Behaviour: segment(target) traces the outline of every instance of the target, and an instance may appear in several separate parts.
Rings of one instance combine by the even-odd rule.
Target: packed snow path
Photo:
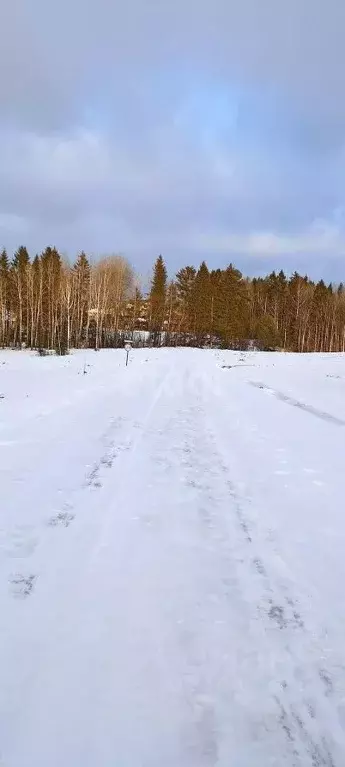
[[[0,353],[0,466],[1,470],[0,565],[1,634],[0,643],[0,767],[316,767],[343,767],[345,761],[345,519],[344,515],[345,357],[247,354],[184,350],[133,350],[128,368],[122,351],[76,353],[67,358],[40,358],[27,353]]]

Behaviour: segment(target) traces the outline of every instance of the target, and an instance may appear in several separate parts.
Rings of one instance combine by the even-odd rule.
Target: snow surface
[[[0,611],[0,765],[7,767],[340,767],[345,764],[345,524],[344,515],[345,357],[341,355],[296,355],[160,349],[132,351],[127,369],[124,351],[77,352],[66,358],[40,357],[28,352],[0,352]]]

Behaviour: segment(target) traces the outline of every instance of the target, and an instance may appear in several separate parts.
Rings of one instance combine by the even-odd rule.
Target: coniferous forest
[[[232,263],[225,269],[209,269],[204,261],[197,270],[193,265],[181,268],[173,279],[169,279],[163,258],[159,255],[153,267],[151,285],[145,294],[127,259],[119,256],[111,256],[92,263],[82,251],[73,265],[67,263],[55,248],[49,247],[41,254],[31,259],[26,247],[20,247],[12,258],[3,250],[0,257],[0,346],[7,347],[51,349],[64,354],[71,348],[90,347],[94,348],[122,346],[126,338],[131,338],[136,345],[157,345],[222,346],[228,348],[246,348],[250,344],[265,349],[281,349],[299,352],[318,352],[345,351],[345,289],[343,285],[327,285],[322,281],[315,283],[306,276],[273,272],[266,277],[247,278]]]

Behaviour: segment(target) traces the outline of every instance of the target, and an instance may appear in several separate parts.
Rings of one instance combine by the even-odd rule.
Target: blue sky
[[[329,280],[345,279],[345,145],[344,52],[345,6],[342,0],[261,0],[197,0],[144,0],[130,0],[125,4],[111,0],[61,0],[58,4],[37,0],[16,0],[1,4],[0,97],[0,244],[12,250],[24,241],[34,254],[50,242],[71,258],[82,248],[95,257],[121,251],[145,278],[157,253],[163,253],[171,274],[185,263],[198,264],[203,257],[214,267],[233,261],[251,275],[283,267],[288,273],[296,269]]]

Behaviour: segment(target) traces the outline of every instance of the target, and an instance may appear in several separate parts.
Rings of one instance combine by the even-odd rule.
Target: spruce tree
[[[281,340],[276,325],[274,318],[268,314],[261,317],[258,322],[256,327],[255,338],[260,341],[264,349],[269,350],[275,349],[281,345]]]
[[[210,335],[212,307],[210,273],[204,260],[200,266],[195,278],[193,289],[193,295],[192,302],[194,317],[194,330],[197,344],[202,345],[205,341],[208,334]]]
[[[160,333],[163,329],[166,299],[167,289],[167,272],[164,261],[161,255],[160,255],[155,262],[151,288],[149,296],[150,306],[150,331],[156,335]]]
[[[250,307],[248,286],[244,280],[241,272],[230,264],[226,269],[215,274],[213,280],[216,286],[214,300],[214,329],[217,335],[221,337],[225,345],[230,345],[235,342],[248,338],[250,325]]]
[[[9,265],[9,262],[6,250],[4,248],[0,256],[0,342],[3,347],[7,345],[9,341],[8,335],[9,323],[10,301]]]
[[[86,254],[82,251],[79,255],[73,268],[73,278],[76,320],[75,321],[74,343],[77,348],[84,344],[87,344],[87,339],[89,323],[89,316],[88,312],[90,307],[90,282],[91,278],[90,265]]]
[[[0,274],[3,275],[5,274],[8,275],[9,267],[9,260],[8,258],[6,249],[4,248],[1,253],[0,258]]]
[[[180,332],[192,332],[194,316],[193,315],[193,293],[196,274],[196,269],[192,266],[187,266],[181,269],[180,269],[176,276],[176,288],[177,310],[178,316],[176,326]]]

